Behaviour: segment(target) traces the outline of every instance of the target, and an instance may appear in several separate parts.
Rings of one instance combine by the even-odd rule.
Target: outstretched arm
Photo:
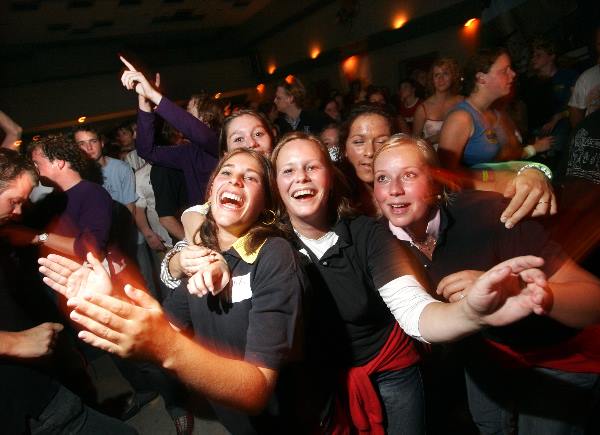
[[[47,322],[26,330],[14,332],[4,331],[0,331],[0,357],[4,357],[22,359],[28,359],[37,358],[50,355],[53,351],[58,335],[63,328],[63,324]]]
[[[500,326],[509,324],[533,313],[544,314],[549,306],[551,297],[546,290],[546,279],[544,273],[535,268],[544,264],[540,257],[526,256],[511,259],[501,263],[479,277],[465,292],[465,296],[459,302],[450,304],[434,303],[427,305],[420,316],[419,329],[424,340],[435,342],[456,340],[482,329],[486,326]],[[519,279],[526,285],[520,289]]]

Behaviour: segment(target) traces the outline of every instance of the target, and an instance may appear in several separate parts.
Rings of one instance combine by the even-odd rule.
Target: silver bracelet
[[[167,252],[161,263],[160,279],[168,288],[173,289],[177,288],[181,283],[182,280],[174,278],[169,271],[169,262],[173,256],[182,250],[190,244],[186,240],[182,240],[177,242],[173,248]]]
[[[518,170],[517,175],[518,176],[522,174],[525,170],[529,169],[533,169],[537,170],[541,172],[550,180],[552,180],[552,171],[546,165],[536,162],[532,162],[525,165]]]

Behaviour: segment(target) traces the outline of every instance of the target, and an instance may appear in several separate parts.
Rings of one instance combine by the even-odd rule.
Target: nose
[[[229,180],[229,184],[240,187],[243,186],[243,175],[239,174],[240,175],[232,175]]]
[[[372,158],[374,153],[374,145],[372,141],[366,143],[364,149],[363,154],[365,157]]]
[[[403,185],[399,180],[394,179],[390,182],[389,187],[389,194],[392,196],[399,196],[404,194],[404,190]]]
[[[252,135],[250,135],[247,140],[248,146],[248,148],[256,148],[258,145],[255,139]]]
[[[303,169],[298,169],[296,172],[296,179],[295,181],[299,183],[304,182],[309,180],[309,177],[307,171]]]
[[[20,216],[22,213],[22,205],[20,204],[16,204],[13,209],[12,214],[16,216]]]

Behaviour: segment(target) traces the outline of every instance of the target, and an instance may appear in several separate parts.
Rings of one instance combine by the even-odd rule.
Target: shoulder
[[[576,82],[576,86],[585,86],[595,81],[600,80],[600,67],[597,65],[595,65],[590,68],[584,71],[579,77]]]
[[[131,166],[130,166],[125,162],[121,160],[115,159],[110,157],[106,157],[107,163],[107,167],[114,171],[125,172],[132,172]]]
[[[265,241],[260,250],[258,257],[261,261],[266,261],[279,263],[282,262],[287,262],[296,257],[296,252],[289,241],[281,237],[268,237]]]

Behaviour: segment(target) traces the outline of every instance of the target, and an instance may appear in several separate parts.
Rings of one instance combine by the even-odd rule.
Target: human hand
[[[219,253],[212,253],[218,260],[211,263],[206,267],[192,275],[188,281],[187,287],[190,294],[196,295],[200,297],[204,296],[209,292],[214,295],[218,294],[230,281],[230,273],[229,268],[224,258]]]
[[[159,363],[169,354],[169,349],[178,334],[169,323],[165,316],[159,303],[144,291],[126,285],[124,289],[126,299],[118,299],[114,297],[98,293],[86,292],[77,297],[68,300],[67,305],[73,309],[70,315],[71,319],[83,329],[78,334],[80,339],[91,345],[125,358],[129,357],[148,360]]]
[[[12,246],[28,246],[36,243],[37,239],[37,232],[34,230],[21,225],[10,224],[3,226],[0,230],[0,237],[6,238]]]
[[[202,246],[194,245],[189,245],[179,252],[178,260],[180,268],[185,275],[190,277],[197,272],[205,269],[212,263],[218,261],[217,253],[210,249]]]
[[[546,151],[549,150],[555,141],[555,138],[552,136],[544,136],[546,137],[536,138],[535,142],[532,144],[538,154]]]
[[[523,256],[510,259],[497,265],[482,275],[471,285],[466,289],[465,306],[481,323],[493,326],[502,326],[521,319],[532,313],[541,315],[547,312],[551,305],[552,297],[547,288],[546,276],[542,271],[536,268],[543,265],[543,259],[532,256]]]
[[[504,223],[507,228],[511,228],[522,219],[529,215],[533,217],[557,213],[557,204],[555,195],[549,179],[540,171],[536,169],[527,169],[514,177],[508,184],[504,192],[504,196],[508,198],[512,198],[509,204],[502,213],[500,221]]]
[[[64,328],[62,324],[47,322],[32,328],[22,331],[12,333],[12,338],[14,338],[14,344],[11,348],[11,356],[24,359],[37,358],[49,355],[53,352],[58,335]]]
[[[150,231],[145,234],[144,235],[145,239],[149,246],[152,250],[161,252],[166,250],[166,247],[164,246],[163,241],[155,232],[151,231]]]
[[[87,256],[88,265],[82,265],[74,261],[56,254],[50,254],[47,258],[42,257],[37,260],[40,265],[39,271],[44,275],[43,282],[51,288],[67,298],[71,298],[76,296],[81,292],[85,290],[106,294],[112,294],[112,283],[109,275],[100,262],[89,252]]]
[[[484,272],[475,270],[465,270],[448,275],[443,278],[438,284],[436,291],[437,294],[442,296],[450,302],[457,302],[464,298],[467,290]]]
[[[128,69],[124,71],[121,77],[121,81],[124,87],[129,90],[134,90],[137,94],[156,105],[160,103],[162,96],[155,87],[153,87],[143,74],[135,69],[133,65],[127,61],[124,57],[120,56],[119,58]],[[160,76],[156,76],[159,83],[160,81]]]

